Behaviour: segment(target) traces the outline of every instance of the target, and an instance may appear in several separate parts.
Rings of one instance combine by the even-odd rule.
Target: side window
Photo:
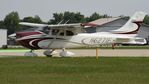
[[[60,36],[64,36],[64,32],[65,33],[63,30],[60,34]]]
[[[71,31],[66,30],[66,36],[73,36],[75,34]]]
[[[45,34],[49,34],[50,30],[50,28],[49,27],[45,27],[44,26],[43,31]]]
[[[52,31],[52,35],[57,35],[57,34],[59,31],[60,30],[54,29]]]
[[[69,36],[73,36],[75,34],[71,31],[67,30],[64,30],[60,32],[59,36],[65,36],[63,35]],[[52,31],[52,35],[57,35],[60,30],[56,29],[53,29]]]

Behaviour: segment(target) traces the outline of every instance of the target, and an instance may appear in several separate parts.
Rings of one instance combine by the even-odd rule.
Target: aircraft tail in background
[[[115,34],[137,34],[138,31],[141,25],[142,22],[143,24],[143,21],[146,15],[146,13],[142,12],[136,12],[126,23],[125,25],[120,28],[116,30],[112,30],[111,32]]]

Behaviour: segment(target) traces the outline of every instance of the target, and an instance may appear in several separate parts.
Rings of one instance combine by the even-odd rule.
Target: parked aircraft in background
[[[25,53],[25,56],[36,56],[38,55],[34,53],[33,50],[40,49],[45,49],[44,54],[44,55],[49,56],[51,57],[54,53],[54,50],[57,49],[62,49],[62,51],[58,54],[61,56],[70,56],[75,54],[64,49],[67,48],[73,48],[87,46],[92,46],[96,47],[100,45],[104,45],[111,44],[109,45],[122,43],[137,44],[145,44],[146,42],[146,40],[142,38],[138,37],[136,37],[137,35],[137,33],[146,14],[147,13],[141,12],[136,12],[123,27],[119,28],[119,29],[108,32],[103,32],[87,33],[85,32],[85,28],[88,27],[94,27],[98,25],[86,23],[64,24],[51,25],[41,24],[30,23],[24,22],[20,22],[20,25],[23,25],[33,27],[37,29],[35,31],[17,32],[16,35],[16,41],[25,47],[31,49],[31,51]]]

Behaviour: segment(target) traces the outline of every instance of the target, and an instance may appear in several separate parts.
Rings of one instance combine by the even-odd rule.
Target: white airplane
[[[54,50],[57,49],[62,49],[62,51],[58,54],[63,57],[67,56],[71,56],[75,54],[71,52],[65,50],[65,48],[73,48],[87,46],[92,46],[97,47],[100,45],[104,45],[111,44],[109,45],[121,43],[138,44],[145,44],[146,42],[146,40],[142,38],[138,37],[136,37],[137,35],[137,33],[146,14],[147,13],[141,12],[136,12],[123,27],[119,28],[119,29],[108,32],[100,32],[90,33],[86,33],[84,29],[87,27],[92,26],[98,26],[94,24],[85,23],[87,24],[78,23],[76,24],[60,24],[54,25],[38,24],[32,23],[20,22],[20,25],[30,26],[36,28],[36,31],[17,32],[16,35],[16,41],[25,47],[31,49],[31,51],[30,52],[26,52],[25,55],[26,56],[37,56],[32,50],[41,49],[45,49],[47,50],[42,53],[45,53],[43,54],[50,57],[54,54]]]

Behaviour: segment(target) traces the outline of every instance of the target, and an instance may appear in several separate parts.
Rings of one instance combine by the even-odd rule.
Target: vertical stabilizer
[[[112,30],[111,32],[117,34],[137,34],[138,31],[141,25],[141,24],[143,21],[146,15],[146,13],[142,12],[136,12],[127,22],[125,25],[120,28],[116,30]]]

